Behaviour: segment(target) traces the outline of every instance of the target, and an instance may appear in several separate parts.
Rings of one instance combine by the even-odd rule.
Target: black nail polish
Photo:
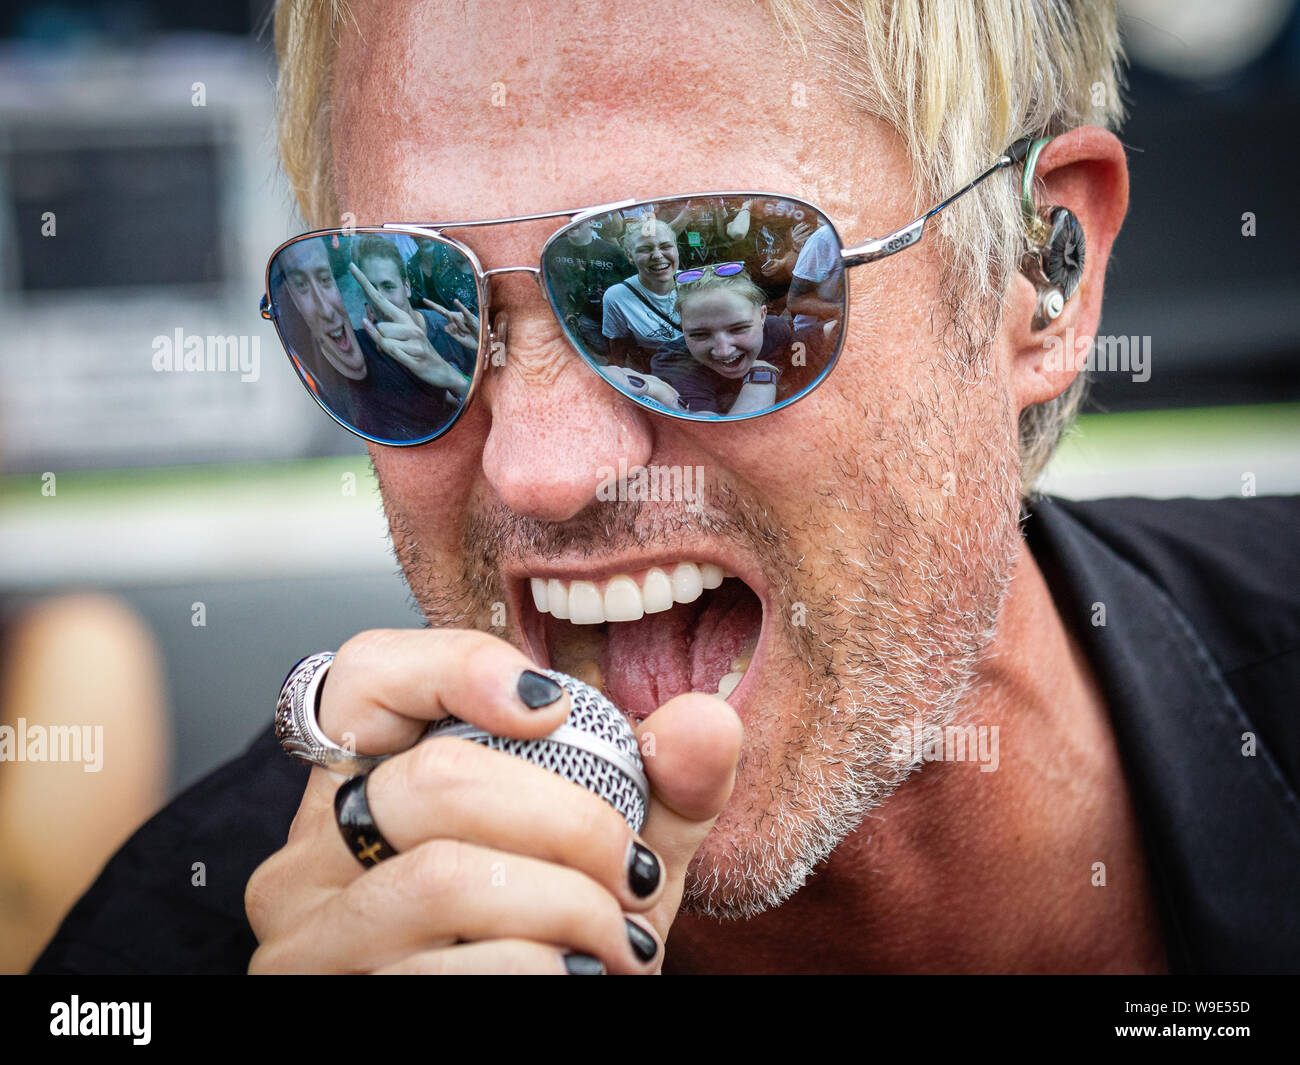
[[[648,962],[654,958],[657,952],[657,941],[642,927],[629,919],[624,918],[630,943],[634,952],[641,961]]]
[[[531,709],[539,709],[550,705],[560,698],[564,691],[562,687],[547,676],[531,670],[526,670],[521,673],[517,686],[517,691],[521,700]]]
[[[640,388],[645,387],[645,380],[635,375],[627,374],[627,380],[632,386]]]
[[[604,964],[597,958],[591,955],[577,952],[569,952],[564,955],[564,963],[567,974],[574,975],[604,975],[606,972]]]
[[[630,849],[628,865],[628,880],[632,891],[638,898],[646,898],[654,892],[659,884],[661,872],[658,860],[650,850],[634,840]]]

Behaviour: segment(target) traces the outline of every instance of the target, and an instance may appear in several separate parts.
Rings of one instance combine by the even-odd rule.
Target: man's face
[[[566,235],[568,240],[575,245],[583,245],[589,242],[592,237],[592,223],[589,219],[574,226]]]
[[[507,604],[506,637],[542,661],[595,679],[636,718],[679,691],[727,689],[746,732],[734,793],[691,867],[684,905],[695,912],[748,915],[780,902],[913,768],[889,759],[897,727],[952,715],[988,642],[1017,545],[1016,412],[1000,373],[945,352],[936,243],[929,239],[905,254],[853,271],[847,341],[833,375],[806,398],[770,416],[723,425],[662,419],[621,397],[571,351],[535,280],[523,273],[494,278],[495,312],[509,312],[509,353],[484,381],[474,406],[446,438],[416,449],[371,448],[399,558],[415,596],[433,625],[490,628],[494,602]],[[821,205],[851,242],[886,232],[916,214],[908,161],[891,130],[840,103],[823,62],[799,64],[761,8],[742,0],[719,7],[667,0],[655,13],[674,33],[646,36],[642,6],[586,0],[533,4],[531,39],[496,32],[517,10],[509,0],[488,0],[461,10],[438,4],[359,4],[339,47],[332,129],[341,210],[371,219],[488,218],[580,207],[632,197],[716,189],[777,189]],[[596,489],[621,459],[631,466],[704,467],[700,498],[662,502],[600,501]],[[579,625],[537,611],[529,578],[539,578],[551,612],[586,611],[616,575],[632,577],[647,607],[664,607],[660,569],[683,602],[635,620]],[[455,232],[491,267],[535,263],[554,220]],[[701,572],[678,563],[711,563],[736,576],[700,593]],[[494,107],[489,88],[505,70],[506,107]],[[425,122],[433,110],[459,116],[455,124]]]
[[[748,372],[761,352],[763,344],[766,307],[757,305],[740,293],[723,288],[716,288],[697,294],[679,297],[681,326],[688,349],[696,361],[724,377],[738,379]]]
[[[318,349],[327,361],[341,373],[351,378],[364,376],[365,364],[325,250],[317,239],[296,242],[281,254],[286,286]]]
[[[410,287],[404,272],[392,259],[380,256],[372,256],[362,260],[358,265],[362,272],[379,293],[398,307],[405,308],[410,304]]]

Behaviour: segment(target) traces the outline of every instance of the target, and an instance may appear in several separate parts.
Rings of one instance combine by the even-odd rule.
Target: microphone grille
[[[636,832],[643,826],[648,806],[649,788],[634,730],[619,709],[596,689],[575,678],[551,669],[542,672],[565,688],[570,696],[571,709],[567,721],[552,733],[537,740],[524,740],[497,736],[452,716],[438,721],[429,727],[426,737],[450,735],[469,740],[523,758],[597,794],[616,808]]]

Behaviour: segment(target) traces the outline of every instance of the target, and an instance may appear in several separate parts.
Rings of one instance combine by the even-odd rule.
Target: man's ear
[[[1008,289],[1001,334],[1012,359],[1011,382],[1018,409],[1050,400],[1064,391],[1081,369],[1100,318],[1105,273],[1111,248],[1126,213],[1128,198],[1128,171],[1122,146],[1113,133],[1098,127],[1082,127],[1056,137],[1041,152],[1035,174],[1036,210],[1043,213],[1056,205],[1070,209],[1082,227],[1087,248],[1082,278],[1072,297],[1065,302],[1062,313],[1040,330],[1033,327],[1038,293],[1033,283],[1017,270]]]

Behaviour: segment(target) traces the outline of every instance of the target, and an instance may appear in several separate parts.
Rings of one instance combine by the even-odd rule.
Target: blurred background
[[[268,250],[303,228],[277,170],[271,121],[274,68],[266,3],[66,2],[7,7],[0,17],[0,298],[0,603],[7,611],[58,593],[107,592],[130,609],[123,631],[152,634],[165,705],[157,722],[157,788],[138,801],[156,805],[238,752],[268,723],[279,684],[296,659],[368,627],[420,624],[396,567],[364,450],[311,404],[257,308]],[[1300,14],[1295,0],[1123,0],[1122,23],[1129,55],[1130,214],[1113,254],[1101,335],[1129,338],[1129,366],[1096,374],[1089,409],[1054,461],[1044,488],[1063,495],[1225,496],[1300,492],[1300,218],[1293,142],[1300,96]],[[247,372],[171,373],[155,368],[167,350],[210,334],[230,338]],[[75,649],[57,659],[74,678],[86,665]]]

